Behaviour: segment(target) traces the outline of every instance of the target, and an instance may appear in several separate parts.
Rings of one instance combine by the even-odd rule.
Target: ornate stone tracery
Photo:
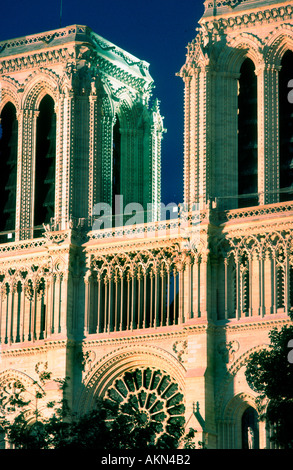
[[[145,423],[151,422],[155,425],[158,438],[163,433],[168,433],[169,427],[175,424],[182,424],[184,411],[183,396],[178,389],[178,387],[169,376],[161,371],[148,368],[138,369],[124,373],[121,377],[116,379],[114,383],[107,391],[106,398],[119,404],[121,410],[126,414],[128,411],[127,406],[139,411]]]

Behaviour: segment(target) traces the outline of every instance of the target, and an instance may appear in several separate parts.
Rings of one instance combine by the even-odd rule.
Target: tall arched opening
[[[54,215],[55,197],[55,182],[56,148],[56,115],[54,109],[54,100],[47,94],[42,100],[39,107],[39,114],[37,119],[36,134],[36,147],[35,170],[35,182],[34,205],[34,227],[36,228],[44,223],[48,223]]]
[[[293,67],[293,51],[287,51],[284,55],[281,62],[281,70],[279,76],[279,143],[280,147],[279,166],[279,177],[280,197],[280,201],[293,200],[293,104],[289,102],[288,95],[289,91],[288,86],[293,77],[292,71]]]
[[[244,412],[242,416],[241,422],[242,436],[242,449],[259,449],[259,432],[258,419],[258,415],[256,411],[253,407],[249,406]]]
[[[238,197],[238,207],[244,207],[253,206],[258,204],[258,143],[257,120],[257,78],[255,74],[255,67],[253,61],[247,58],[243,63],[240,72],[238,102]]]
[[[0,222],[0,232],[7,231],[15,231],[16,205],[17,168],[18,140],[18,124],[15,106],[9,101],[3,108],[1,114],[0,143],[0,211],[1,215]]]

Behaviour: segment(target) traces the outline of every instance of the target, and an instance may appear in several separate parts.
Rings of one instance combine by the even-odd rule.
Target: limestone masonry
[[[161,142],[165,131],[158,100],[152,100],[153,83],[148,64],[99,36],[86,26],[76,25],[0,43],[1,128],[0,151],[0,398],[4,404],[17,380],[32,392],[36,378],[35,364],[47,364],[55,379],[70,376],[69,399],[71,409],[81,414],[91,410],[98,396],[107,396],[121,402],[134,401],[150,420],[160,416],[164,430],[175,417],[185,418],[186,426],[197,429],[196,440],[205,442],[207,448],[241,449],[249,446],[248,428],[252,428],[254,448],[268,448],[270,431],[263,422],[257,421],[256,394],[245,380],[244,370],[250,354],[267,345],[269,331],[290,321],[288,315],[293,305],[293,106],[289,98],[290,82],[293,78],[293,7],[290,1],[226,0],[207,0],[194,40],[188,45],[185,63],[177,74],[184,80],[184,201],[178,217],[164,220],[160,217],[161,187]],[[151,207],[140,225],[125,224],[124,215],[118,225],[97,228],[97,203],[114,209],[104,216],[118,220],[121,208],[114,205],[120,194],[124,205],[135,203],[144,208]],[[48,386],[47,399],[51,400],[59,394],[53,382]]]

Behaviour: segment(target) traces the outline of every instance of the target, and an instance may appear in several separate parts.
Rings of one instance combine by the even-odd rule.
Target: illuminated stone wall
[[[251,353],[268,344],[268,332],[289,322],[288,314],[293,303],[293,205],[290,198],[280,200],[278,131],[278,75],[284,53],[292,49],[292,8],[289,2],[261,2],[246,0],[239,2],[205,2],[206,9],[196,38],[188,47],[187,60],[180,73],[185,83],[184,209],[174,219],[100,230],[89,222],[95,202],[112,203],[111,169],[113,130],[118,117],[121,128],[121,155],[130,157],[125,167],[129,173],[135,161],[135,149],[158,168],[163,127],[157,102],[150,110],[148,104],[151,81],[145,64],[80,25],[1,44],[0,61],[3,97],[0,111],[9,100],[16,106],[19,120],[19,154],[15,240],[0,244],[0,321],[1,343],[0,366],[1,399],[4,406],[15,380],[19,380],[31,392],[35,386],[35,363],[47,364],[54,378],[70,376],[69,401],[74,411],[81,413],[91,410],[98,396],[106,396],[119,401],[136,403],[147,419],[159,415],[165,430],[169,419],[185,418],[186,426],[197,429],[196,441],[204,441],[208,448],[241,448],[247,444],[247,423],[254,427],[256,445],[264,448],[270,446],[264,423],[255,424],[257,394],[245,380],[245,366]],[[47,93],[54,99],[57,119],[55,219],[47,224],[43,235],[33,236],[32,226],[34,139],[34,125],[39,103]],[[237,121],[239,72],[245,59],[253,60],[257,77],[258,125],[257,153],[258,169],[258,205],[238,207],[238,134]],[[158,202],[160,192],[159,173],[148,180],[147,188],[132,188],[125,196],[127,202]],[[134,144],[141,132],[141,118],[149,131],[143,140],[148,146]],[[56,387],[49,383],[48,400],[57,395]],[[97,75],[87,74],[99,63]],[[153,402],[142,401],[147,393]],[[119,65],[112,64],[113,54]]]

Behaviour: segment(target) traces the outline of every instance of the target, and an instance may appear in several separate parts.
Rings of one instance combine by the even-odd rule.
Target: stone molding
[[[95,396],[103,396],[106,390],[120,374],[128,370],[132,370],[144,366],[164,371],[172,376],[181,389],[184,390],[185,386],[184,380],[185,370],[174,356],[161,348],[153,346],[145,346],[137,347],[136,352],[133,352],[133,348],[131,346],[114,350],[105,356],[96,363],[83,379],[84,389],[78,399],[78,408],[79,412],[85,412],[92,407]]]

